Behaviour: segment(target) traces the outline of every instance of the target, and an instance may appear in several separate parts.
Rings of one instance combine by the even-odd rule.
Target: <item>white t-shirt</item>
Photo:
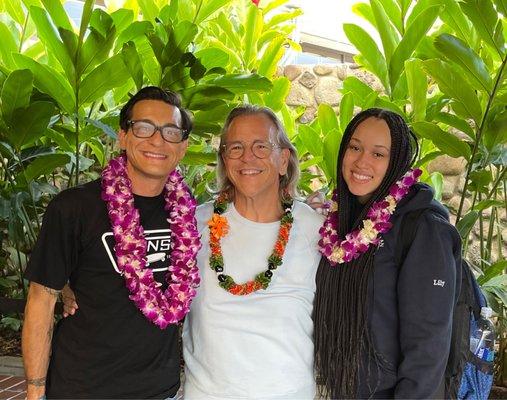
[[[220,287],[216,273],[209,266],[209,232],[207,224],[213,213],[213,203],[207,203],[199,207],[196,214],[203,244],[197,258],[202,281],[185,322],[183,332],[183,346],[186,376],[184,390],[185,398],[192,399],[234,398],[313,399],[315,392],[315,383],[313,371],[313,325],[311,316],[315,291],[315,277],[320,257],[317,248],[319,237],[318,231],[324,219],[305,204],[295,201],[293,209],[294,222],[292,226],[282,265],[275,270],[269,287],[245,296],[232,295]],[[221,241],[224,260],[224,274],[230,275],[239,284],[254,279],[255,275],[267,269],[267,260],[272,251],[277,238],[280,222],[266,223],[256,223],[241,216],[231,203],[225,213],[229,224],[229,232]]]

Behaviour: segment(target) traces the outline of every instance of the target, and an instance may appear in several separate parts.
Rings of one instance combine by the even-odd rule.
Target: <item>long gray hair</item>
[[[243,104],[233,109],[229,114],[225,122],[220,139],[220,145],[217,159],[217,167],[216,171],[218,188],[218,192],[222,193],[225,192],[231,200],[234,198],[234,187],[227,175],[223,159],[224,155],[223,151],[227,136],[228,131],[233,120],[241,116],[250,115],[265,115],[272,122],[276,129],[275,143],[282,149],[288,149],[290,153],[288,164],[287,173],[279,177],[279,195],[280,199],[287,200],[293,198],[297,195],[297,186],[299,179],[300,172],[297,151],[293,144],[290,141],[280,121],[271,109],[264,107],[247,104]]]

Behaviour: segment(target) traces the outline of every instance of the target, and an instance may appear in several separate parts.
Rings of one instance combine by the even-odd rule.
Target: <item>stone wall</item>
[[[378,91],[382,91],[382,87],[377,78],[366,72],[358,68],[356,64],[339,64],[337,65],[288,65],[278,71],[278,75],[287,77],[291,83],[291,88],[286,100],[287,105],[294,107],[301,106],[305,106],[306,110],[300,119],[300,122],[305,123],[312,121],[314,118],[319,104],[324,103],[332,106],[337,111],[342,96],[339,91],[343,86],[343,80],[352,74]]]
[[[307,107],[299,122],[306,123],[311,122],[315,117],[319,103],[325,103],[330,105],[338,112],[341,95],[340,90],[343,86],[343,81],[347,77],[353,75],[377,91],[382,92],[383,88],[378,79],[354,64],[340,64],[336,65],[289,65],[279,69],[277,74],[287,77],[291,83],[291,88],[286,100],[287,105],[294,107],[302,106]],[[436,171],[441,172],[444,178],[442,197],[442,201],[450,210],[454,214],[458,209],[464,182],[466,163],[463,158],[453,158],[445,155],[437,158],[427,166],[430,173]],[[480,254],[478,240],[480,227],[478,222],[474,228],[471,242],[469,246],[467,256],[476,264],[480,259]],[[502,251],[505,256],[507,250],[505,243],[507,242],[506,215],[505,209],[500,212],[501,220]],[[489,226],[489,217],[491,213],[491,208],[483,213],[484,217],[483,227],[486,233]],[[498,240],[494,241],[492,262],[498,258]],[[464,213],[468,211],[471,205],[470,199],[466,198],[464,204]],[[451,221],[455,223],[455,215],[451,215]],[[496,231],[493,237],[497,238]]]

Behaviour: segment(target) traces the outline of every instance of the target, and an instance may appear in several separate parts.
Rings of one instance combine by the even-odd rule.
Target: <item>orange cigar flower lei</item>
[[[266,289],[270,283],[275,269],[281,265],[286,246],[288,242],[293,221],[292,211],[292,201],[288,202],[282,202],[284,213],[281,220],[278,236],[272,253],[268,259],[268,269],[260,273],[252,280],[242,284],[237,284],[231,276],[224,274],[224,262],[221,247],[220,240],[228,233],[229,227],[227,219],[222,215],[227,208],[228,201],[226,195],[220,195],[214,203],[214,212],[212,218],[208,221],[208,225],[210,234],[210,248],[211,252],[209,260],[210,266],[217,274],[219,285],[233,295],[247,295],[261,289]]]

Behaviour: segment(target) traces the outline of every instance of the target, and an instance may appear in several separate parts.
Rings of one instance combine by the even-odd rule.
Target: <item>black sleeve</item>
[[[446,221],[430,212],[426,212],[419,218],[417,230],[414,240],[400,269],[399,279],[397,284],[401,362],[398,368],[398,381],[395,391],[395,398],[412,399],[431,398],[435,396],[443,378],[450,348],[453,309],[457,299],[461,277],[461,241],[455,228]]]
[[[79,225],[78,221],[79,209],[79,203],[71,191],[64,191],[54,198],[49,204],[44,215],[42,226],[38,238],[31,255],[25,273],[26,279],[57,290],[61,290],[68,280],[71,273],[76,268],[79,242]]]

